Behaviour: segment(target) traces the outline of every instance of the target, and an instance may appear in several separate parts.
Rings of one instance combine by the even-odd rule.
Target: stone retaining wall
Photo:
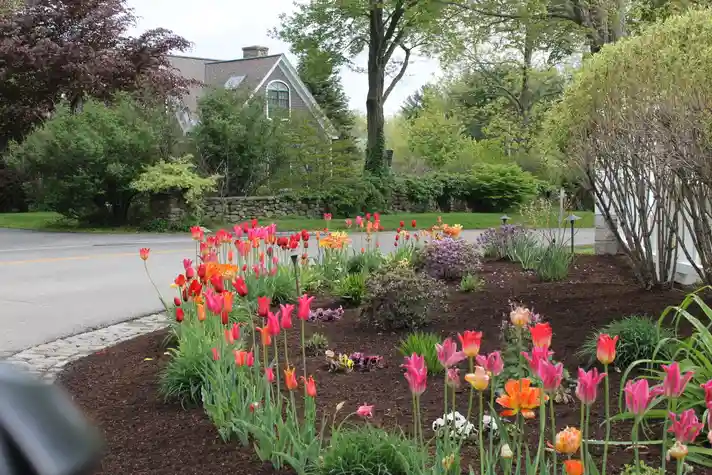
[[[223,221],[236,222],[254,217],[269,218],[276,218],[288,216],[313,217],[322,217],[324,207],[314,201],[300,201],[288,196],[254,196],[252,197],[239,197],[209,198],[205,199],[204,214],[206,219],[219,222]]]

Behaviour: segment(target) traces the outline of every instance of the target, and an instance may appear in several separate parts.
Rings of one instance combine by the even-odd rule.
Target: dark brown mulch
[[[165,403],[157,393],[158,373],[167,360],[161,346],[166,332],[157,332],[119,345],[76,362],[68,367],[59,380],[75,398],[76,402],[104,432],[108,450],[96,474],[165,474],[258,475],[278,473],[256,460],[251,449],[221,442],[201,408],[183,408],[177,403]],[[451,290],[448,314],[436,317],[429,329],[445,337],[466,329],[482,330],[485,334],[482,351],[487,352],[498,349],[499,327],[508,310],[510,301],[522,302],[544,316],[553,326],[555,356],[573,373],[580,362],[575,353],[588,333],[614,319],[633,313],[657,315],[668,305],[678,303],[685,295],[679,291],[643,291],[633,283],[630,274],[619,259],[580,255],[567,282],[541,283],[533,276],[521,272],[515,264],[500,262],[487,262],[483,274],[487,284],[482,292],[467,295]],[[357,310],[348,310],[343,321],[309,325],[308,333],[319,331],[328,337],[331,349],[343,352],[361,351],[384,356],[388,364],[386,368],[370,373],[333,374],[326,371],[321,358],[310,358],[308,364],[318,383],[318,404],[330,413],[338,402],[345,401],[351,409],[364,402],[375,405],[374,423],[388,427],[399,425],[408,430],[412,425],[411,399],[399,365],[403,361],[396,348],[404,334],[378,333],[359,324]],[[427,426],[442,413],[441,381],[433,377],[422,400],[423,419]],[[578,426],[579,413],[574,406],[557,405],[557,427]],[[610,460],[611,474],[633,458],[629,451],[612,449]],[[621,424],[614,427],[614,439],[629,440],[630,426]],[[614,374],[611,381],[614,394],[612,405],[617,405],[619,376]],[[459,397],[458,409],[465,414],[467,393],[463,392]],[[599,403],[592,414],[598,423],[602,419],[603,409]],[[297,350],[297,332],[293,332],[290,343],[294,355]],[[466,449],[466,462],[472,462],[475,448]],[[598,439],[604,436],[598,428],[594,434]],[[535,420],[528,431],[535,432]]]

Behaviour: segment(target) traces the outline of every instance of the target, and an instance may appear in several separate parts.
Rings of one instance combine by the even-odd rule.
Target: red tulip
[[[235,290],[239,296],[244,297],[248,295],[248,289],[245,281],[243,277],[242,276],[238,276],[233,283],[233,288],[234,286]]]
[[[305,380],[304,376],[299,377],[305,385],[306,387],[306,392],[308,396],[313,398],[316,397],[317,393],[315,381],[314,382],[313,376],[309,376],[309,378]]]
[[[197,271],[198,275],[198,277],[202,280],[205,278],[207,270],[205,264],[200,264]]]
[[[189,293],[191,297],[196,297],[201,294],[202,290],[202,286],[200,282],[197,280],[193,280],[188,288]]]
[[[224,283],[220,275],[216,274],[211,277],[210,281],[212,285],[216,292],[220,293],[224,292]]]
[[[538,323],[530,329],[533,345],[536,347],[540,347],[547,348],[551,346],[552,335],[552,331],[551,327],[549,323]]]
[[[145,261],[149,258],[150,250],[150,248],[141,248],[139,251],[140,258]]]
[[[278,319],[279,312],[275,314],[271,312],[268,312],[267,323],[266,327],[271,336],[276,336],[280,333],[279,317]]]
[[[370,221],[371,219],[371,213],[367,212],[365,215],[366,219],[366,221]]]
[[[274,380],[275,378],[273,369],[270,367],[266,368],[265,369],[265,374],[267,379],[270,383],[274,382]]]
[[[462,346],[462,352],[468,357],[476,357],[479,353],[481,342],[482,336],[482,332],[470,331],[469,330],[464,332],[464,334],[458,334],[458,337]]]
[[[253,229],[257,227],[258,223],[258,220],[253,218],[251,221],[251,226]]]
[[[258,308],[258,315],[262,317],[267,317],[268,315],[269,310],[271,302],[271,298],[264,296],[263,297],[259,297],[257,298]]]
[[[195,271],[194,268],[190,267],[188,269],[187,267],[185,274],[187,279],[189,280],[193,279],[195,275]]]
[[[184,320],[184,310],[181,308],[179,307],[175,309],[175,313],[176,321],[180,323],[181,322]]]
[[[231,332],[232,338],[236,341],[240,339],[240,329],[238,324],[236,323],[234,323],[232,327]]]
[[[216,361],[220,360],[220,356],[219,352],[217,348],[213,347],[212,350],[212,356],[214,361]]]
[[[605,365],[610,364],[615,360],[616,354],[616,345],[619,338],[618,335],[612,338],[606,334],[600,334],[598,339],[597,348],[597,357],[600,362]]]
[[[174,282],[178,287],[182,287],[184,286],[186,282],[186,278],[185,275],[181,274],[179,274],[174,281]]]
[[[188,300],[188,295],[187,288],[183,288],[181,293],[183,301],[187,302]]]
[[[411,222],[411,224],[412,228],[416,228],[417,224],[416,220],[414,218]]]
[[[202,241],[204,237],[204,232],[201,226],[193,226],[190,228],[191,236],[192,234],[192,239],[198,241]]]
[[[402,228],[405,226],[404,220],[403,222],[402,219],[399,223],[399,227]]]
[[[306,320],[309,318],[311,311],[310,306],[315,297],[309,297],[306,293],[304,295],[298,298],[298,308],[297,317],[301,320]]]
[[[228,312],[225,310],[224,310],[220,312],[221,318],[221,322],[223,325],[227,325],[229,322],[229,312]]]
[[[181,305],[181,299],[178,297],[174,297],[174,304],[177,308],[178,307]]]
[[[225,340],[228,344],[229,345],[233,345],[235,342],[232,332],[230,329],[226,329],[225,331],[224,329]]]

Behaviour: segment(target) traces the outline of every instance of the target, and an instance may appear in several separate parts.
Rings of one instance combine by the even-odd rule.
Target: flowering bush
[[[490,228],[486,230],[478,236],[475,242],[482,250],[484,256],[499,259],[511,258],[512,247],[516,240],[521,235],[528,234],[526,229],[519,225],[504,224],[497,228]]]
[[[366,283],[367,291],[361,313],[361,319],[368,325],[385,330],[415,329],[425,326],[429,321],[429,313],[439,311],[443,306],[442,301],[445,296],[445,288],[443,284],[425,275],[419,275],[412,268],[401,267],[374,274],[368,278]]]
[[[449,280],[461,280],[463,276],[476,273],[482,266],[481,257],[475,245],[465,240],[446,238],[431,241],[424,246],[418,255],[417,268],[424,271],[433,278]]]

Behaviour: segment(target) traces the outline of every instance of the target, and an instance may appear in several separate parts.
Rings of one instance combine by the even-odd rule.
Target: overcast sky
[[[269,47],[271,53],[289,53],[289,45],[270,37],[268,32],[279,24],[279,13],[287,13],[293,10],[293,0],[128,0],[128,4],[132,7],[139,18],[138,23],[132,34],[152,28],[159,27],[170,29],[193,43],[192,51],[183,54],[227,60],[240,58],[242,53],[241,47],[257,44]],[[407,73],[390,96],[385,106],[387,115],[396,112],[405,98],[439,73],[437,62],[426,58],[416,58],[408,69]],[[344,70],[342,74],[342,81],[352,109],[364,111],[367,88],[367,75]],[[288,54],[292,63],[296,63],[294,57]],[[365,67],[365,56],[362,61]]]

